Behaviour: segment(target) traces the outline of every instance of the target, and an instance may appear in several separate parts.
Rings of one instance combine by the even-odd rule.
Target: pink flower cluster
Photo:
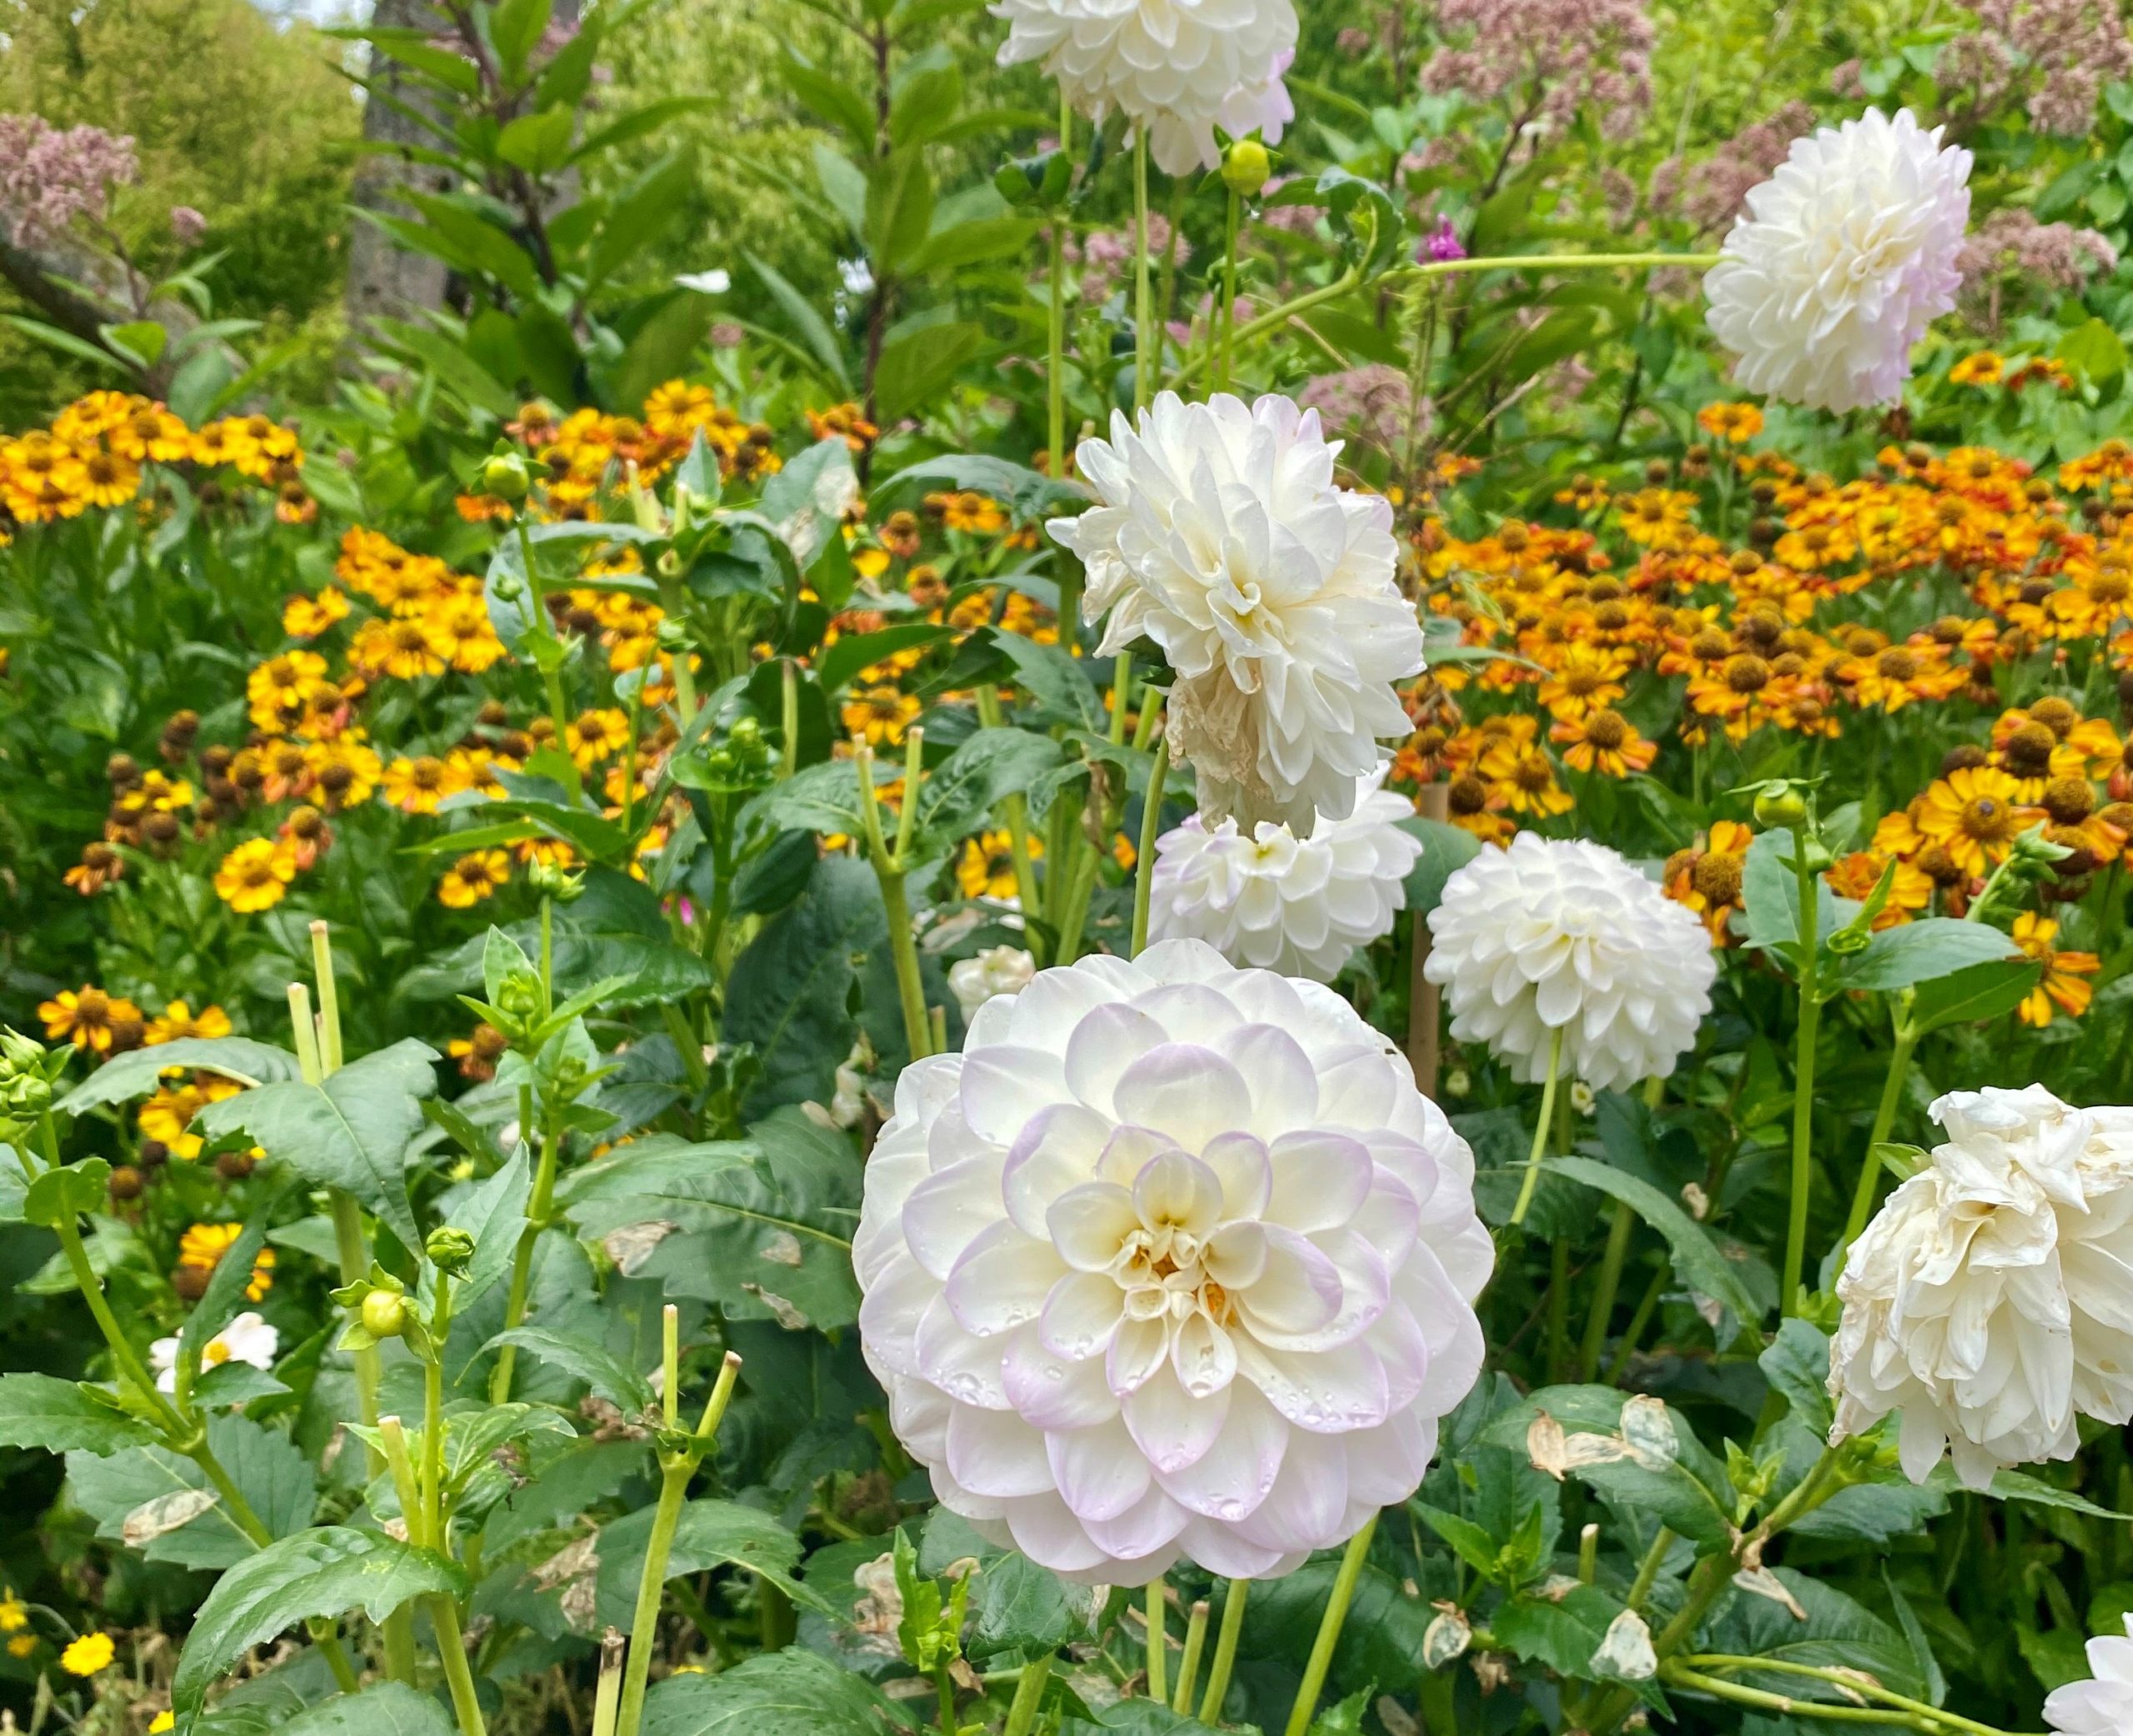
[[[1955,262],[1966,288],[1976,288],[2010,270],[2061,291],[2074,289],[2094,272],[2111,272],[2117,264],[2117,251],[2101,232],[2062,222],[2043,223],[2027,208],[2006,207],[1990,214],[1966,238]]]
[[[1460,92],[1480,102],[1508,102],[1516,124],[1566,125],[1587,105],[1601,109],[1602,132],[1618,139],[1636,134],[1653,96],[1648,62],[1656,32],[1641,0],[1436,0],[1435,23],[1446,37],[1470,32],[1462,46],[1440,46],[1421,68],[1422,87],[1435,93]]]
[[[1397,455],[1405,446],[1414,414],[1410,382],[1402,369],[1379,362],[1314,378],[1296,396],[1301,407],[1318,411],[1321,423],[1329,432],[1348,436],[1390,455]]]
[[[134,140],[86,125],[62,130],[53,127],[37,115],[0,114],[0,211],[18,242],[31,244],[57,239],[78,217],[102,217],[114,191],[135,181],[139,167]]]
[[[1991,107],[2010,92],[2025,73],[2035,80],[2026,107],[2031,122],[2041,132],[2074,137],[2089,131],[2101,92],[2110,84],[2133,75],[2133,36],[2129,36],[2117,0],[1970,0],[1982,28],[1951,41],[1940,59],[1935,75],[1944,90],[1974,92],[1978,107]]]
[[[1814,130],[1816,116],[1808,104],[1796,98],[1766,119],[1747,125],[1702,162],[1687,166],[1680,157],[1669,157],[1654,172],[1651,186],[1652,203],[1660,211],[1678,210],[1701,234],[1725,227],[1741,207],[1749,192],[1766,180],[1786,160],[1792,142]]]
[[[1094,304],[1106,301],[1120,282],[1131,276],[1136,245],[1131,222],[1118,230],[1094,230],[1078,241],[1070,234],[1062,244],[1062,257],[1068,264],[1082,267],[1081,292],[1083,301]],[[1169,223],[1161,214],[1151,212],[1147,217],[1149,252],[1152,269],[1158,269],[1170,252],[1173,238]]]

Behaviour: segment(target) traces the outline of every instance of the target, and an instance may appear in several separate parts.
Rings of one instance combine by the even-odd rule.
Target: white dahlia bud
[[[1035,971],[1034,958],[1027,950],[1002,944],[952,965],[947,974],[948,983],[967,1020],[995,995],[1019,993],[1032,980]]]
[[[1933,318],[1953,307],[1961,278],[1956,262],[1969,214],[1970,152],[1939,144],[1942,129],[1924,132],[1907,109],[1892,120],[1871,109],[1860,118],[1793,142],[1787,162],[1751,193],[1705,283],[1710,330],[1739,357],[1734,375],[1744,387],[1836,412],[1898,400],[1909,370],[1909,353]]]
[[[1405,1060],[1329,989],[1229,965],[1196,940],[1042,971],[1019,995],[991,1000],[972,1021],[964,1051],[907,1066],[870,1162],[856,1248],[864,1354],[889,1394],[892,1424],[946,1506],[1052,1570],[1086,1583],[1141,1584],[1182,1555],[1225,1577],[1278,1575],[1413,1493],[1436,1447],[1438,1422],[1476,1381],[1484,1348],[1471,1302],[1490,1275],[1493,1248],[1471,1205],[1472,1153],[1416,1087]]]
[[[1039,60],[1079,112],[1101,122],[1115,105],[1136,127],[1146,127],[1153,160],[1167,174],[1216,168],[1221,160],[1215,127],[1238,137],[1259,131],[1269,142],[1277,142],[1295,110],[1281,78],[1295,54],[1299,25],[1291,0],[997,0],[988,9],[1011,26],[997,57],[1002,66]]]
[[[1421,852],[1421,843],[1398,824],[1414,812],[1407,800],[1383,790],[1384,768],[1361,781],[1353,811],[1343,820],[1321,816],[1309,837],[1299,840],[1289,827],[1264,821],[1247,836],[1232,818],[1211,827],[1196,815],[1158,840],[1151,892],[1151,935],[1157,939],[1195,938],[1215,945],[1231,963],[1330,983],[1358,948],[1391,931],[1404,900],[1403,881]]]
[[[1708,935],[1696,918],[1616,851],[1587,841],[1552,841],[1524,831],[1506,849],[1485,849],[1446,880],[1441,904],[1428,917],[1433,945],[1426,970],[1429,980],[1446,987],[1456,1038],[1484,1043],[1523,1080],[1544,1080],[1559,1031],[1563,1070],[1601,1090],[1671,1074],[1679,1055],[1694,1045],[1716,972]]]
[[[2126,1617],[2126,1637],[2102,1636],[2088,1640],[2086,1651],[2094,1679],[2061,1686],[2047,1696],[2043,1710],[2047,1724],[2059,1736],[2121,1736],[2133,1727],[2133,1616]]]
[[[1948,1094],[1931,1107],[1950,1139],[1934,1150],[1930,1166],[1898,1187],[1851,1250],[1837,1288],[1844,1309],[1831,1361],[1837,1440],[1865,1431],[1891,1413],[1901,1415],[1901,1462],[1912,1480],[1922,1483],[1946,1454],[1966,1485],[1982,1489],[2003,1467],[2073,1456],[2078,1413],[2116,1425],[2133,1419],[2133,1316],[2126,1307],[2126,1274],[2133,1264],[2133,1110],[2077,1110],[2035,1086]]]
[[[1050,521],[1050,533],[1086,566],[1085,616],[1107,619],[1101,653],[1116,653],[1145,634],[1161,647],[1176,678],[1168,707],[1173,751],[1195,767],[1201,811],[1212,823],[1233,815],[1246,827],[1271,818],[1306,836],[1317,814],[1345,818],[1356,801],[1357,780],[1378,766],[1380,738],[1406,736],[1411,726],[1391,684],[1422,670],[1424,642],[1413,606],[1398,591],[1390,502],[1336,486],[1333,469],[1341,443],[1323,439],[1317,413],[1270,394],[1249,407],[1227,394],[1191,405],[1166,392],[1134,427],[1115,412],[1109,441],[1083,440],[1076,461],[1098,503],[1077,518]]]

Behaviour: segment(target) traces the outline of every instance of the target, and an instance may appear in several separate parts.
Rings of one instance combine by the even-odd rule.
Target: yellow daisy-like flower
[[[189,1130],[197,1113],[207,1104],[236,1095],[239,1088],[229,1080],[205,1074],[197,1080],[162,1085],[139,1107],[136,1122],[144,1137],[161,1141],[173,1157],[188,1161],[197,1157],[204,1144],[202,1136]]]
[[[489,897],[509,880],[510,871],[508,854],[500,849],[473,851],[460,857],[444,875],[438,888],[439,900],[450,908],[466,909]]]
[[[194,1223],[181,1236],[177,1265],[211,1272],[242,1234],[241,1225],[226,1223]],[[274,1250],[262,1247],[255,1258],[253,1270],[246,1293],[249,1300],[261,1301],[273,1286],[272,1270],[277,1262]]]
[[[1928,843],[1941,846],[1951,861],[1967,876],[1975,877],[2006,858],[2014,841],[2035,816],[2020,803],[2017,780],[1995,766],[1961,767],[1930,786],[1916,806],[1916,829]]]
[[[27,1627],[29,1619],[27,1607],[17,1595],[11,1586],[0,1592],[0,1633],[20,1633]]]
[[[2000,385],[2005,377],[2006,366],[2004,358],[1998,353],[1987,350],[1975,352],[1961,359],[1949,370],[1948,379],[1953,384],[1988,387]]]
[[[208,1005],[196,1015],[192,1013],[187,1000],[178,1000],[170,1002],[162,1015],[149,1022],[146,1040],[151,1046],[189,1038],[220,1038],[232,1035],[232,1025],[227,1015],[218,1005]]]
[[[2076,1019],[2088,1009],[2095,988],[2087,979],[2100,970],[2101,960],[2096,954],[2060,950],[2053,945],[2061,925],[2056,921],[2026,910],[2016,916],[2011,936],[2026,955],[2044,963],[2044,974],[2018,1010],[2022,1021],[2040,1029],[2052,1023],[2055,1007]]]
[[[99,1630],[83,1634],[70,1642],[61,1654],[61,1666],[69,1673],[82,1679],[92,1676],[112,1664],[116,1648],[112,1635]]]
[[[174,1728],[174,1714],[167,1709],[157,1714],[147,1728],[147,1736],[160,1736],[160,1733],[172,1731]]]
[[[112,995],[86,984],[77,991],[63,991],[40,1005],[37,1010],[45,1025],[47,1040],[67,1040],[77,1049],[107,1055],[112,1048],[114,1027],[141,1021],[140,1010],[127,999]]]
[[[39,1643],[37,1637],[32,1633],[23,1633],[10,1637],[7,1642],[7,1649],[10,1655],[18,1659],[27,1659],[35,1653]]]
[[[272,907],[283,898],[297,870],[293,856],[272,840],[255,838],[240,844],[225,856],[212,880],[217,895],[240,914],[257,913]]]
[[[418,616],[405,616],[367,621],[357,631],[347,652],[351,666],[367,676],[408,680],[441,674],[447,664],[433,644],[427,621]]]
[[[920,713],[920,701],[892,687],[873,687],[848,695],[842,707],[841,716],[847,735],[862,736],[871,745],[878,746],[901,741],[908,725]]]
[[[1706,432],[1731,444],[1742,444],[1755,437],[1764,427],[1764,416],[1759,407],[1744,402],[1722,402],[1708,405],[1698,412],[1696,421]]]
[[[282,616],[283,631],[292,637],[307,639],[318,636],[350,613],[348,596],[337,586],[327,586],[313,596],[295,595],[286,600]]]
[[[411,760],[404,756],[393,761],[383,772],[382,786],[386,801],[405,811],[419,814],[434,814],[442,799],[470,786],[465,776],[444,761],[427,755]]]
[[[967,898],[1012,899],[1018,895],[1018,883],[1010,833],[997,830],[964,841],[957,862],[956,873],[958,886]],[[1034,839],[1032,846],[1032,857],[1042,853]]]
[[[107,507],[122,505],[137,497],[142,476],[138,466],[115,454],[100,451],[91,451],[81,459],[84,476],[83,491],[92,505]]]
[[[581,771],[589,771],[598,761],[622,751],[628,741],[629,725],[627,715],[618,708],[587,710],[568,723],[567,729],[570,754]]]

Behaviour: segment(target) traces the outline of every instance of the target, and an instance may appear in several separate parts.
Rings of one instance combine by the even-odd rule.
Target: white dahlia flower
[[[278,1348],[278,1331],[255,1311],[248,1310],[238,1314],[202,1349],[201,1372],[203,1375],[227,1361],[242,1362],[263,1370],[271,1369]],[[180,1339],[173,1336],[155,1339],[150,1344],[150,1361],[159,1391],[174,1392]]]
[[[950,966],[947,980],[967,1020],[995,995],[1019,993],[1032,980],[1035,972],[1035,960],[1028,950],[1002,944]]]
[[[1739,357],[1734,374],[1743,387],[1836,412],[1898,400],[1909,370],[1910,352],[1932,319],[1952,308],[1961,279],[1956,263],[1969,214],[1970,152],[1939,146],[1942,129],[1924,132],[1907,109],[1890,118],[1872,109],[1859,118],[1795,141],[1787,162],[1751,193],[1705,283],[1710,330]]]
[[[855,1257],[865,1355],[889,1394],[892,1424],[947,1508],[1049,1569],[1083,1583],[1141,1584],[1182,1556],[1228,1578],[1281,1574],[1414,1491],[1435,1449],[1438,1423],[1477,1379],[1484,1348],[1471,1303],[1491,1273],[1493,1248],[1471,1205],[1472,1153],[1416,1088],[1406,1061],[1329,989],[1227,964],[1210,946],[1191,940],[1158,943],[1132,961],[1099,955],[1040,973],[1020,995],[989,1000],[972,1024],[964,1050],[909,1065],[869,1163]]]
[[[2043,1707],[2046,1721],[2058,1736],[2122,1736],[2133,1728],[2133,1616],[2126,1617],[2126,1637],[2099,1636],[2086,1642],[2086,1655],[2094,1679],[2063,1685],[2049,1694]]]
[[[1277,142],[1295,110],[1281,78],[1295,54],[1299,24],[1291,0],[997,0],[988,9],[1011,26],[997,58],[1002,66],[1038,60],[1079,112],[1101,122],[1114,106],[1147,133],[1153,161],[1166,172],[1175,176],[1218,167],[1217,125],[1235,137],[1259,131],[1269,143]]]
[[[1211,827],[1197,814],[1158,840],[1151,892],[1151,935],[1156,939],[1197,939],[1212,945],[1233,963],[1330,983],[1357,949],[1390,932],[1404,900],[1403,880],[1421,852],[1421,844],[1398,824],[1415,811],[1407,800],[1382,789],[1386,767],[1361,781],[1352,813],[1337,821],[1321,815],[1310,836],[1299,840],[1288,826],[1263,821],[1247,836],[1232,818]]]
[[[1716,972],[1708,935],[1696,916],[1616,851],[1588,841],[1554,841],[1524,831],[1506,849],[1485,849],[1450,877],[1429,922],[1433,944],[1426,970],[1429,980],[1446,988],[1456,1038],[1485,1043],[1524,1080],[1544,1080],[1560,1032],[1562,1070],[1600,1090],[1671,1074],[1679,1055],[1694,1045]]]
[[[1234,815],[1246,827],[1271,818],[1307,836],[1316,815],[1344,818],[1356,802],[1358,781],[1380,763],[1379,738],[1406,735],[1411,727],[1391,684],[1422,670],[1424,642],[1414,606],[1398,590],[1390,502],[1336,486],[1333,469],[1341,443],[1324,440],[1317,415],[1272,394],[1250,406],[1227,394],[1191,405],[1166,392],[1134,427],[1114,412],[1110,441],[1085,439],[1077,449],[1078,468],[1098,502],[1079,517],[1050,521],[1050,533],[1086,566],[1085,616],[1107,621],[1100,653],[1116,653],[1145,634],[1161,647],[1175,676],[1168,725],[1175,751],[1196,770],[1201,810],[1212,823]]]
[[[1837,1288],[1844,1309],[1832,1352],[1830,1387],[1836,1404],[1834,1439],[1861,1433],[1892,1413],[1901,1416],[1900,1454],[1906,1474],[1921,1483],[1948,1453],[1966,1486],[1982,1489],[2003,1467],[2073,1456],[2078,1413],[2116,1425],[2133,1417],[2133,1110],[2076,1109],[2035,1086],[1948,1094],[1931,1107],[1950,1138],[1932,1152],[1930,1165],[1898,1187],[1851,1250]]]

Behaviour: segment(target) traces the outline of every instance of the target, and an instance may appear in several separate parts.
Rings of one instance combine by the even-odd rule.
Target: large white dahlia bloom
[[[1151,890],[1151,935],[1156,939],[1198,939],[1212,945],[1233,963],[1330,983],[1356,950],[1389,932],[1404,901],[1404,880],[1421,852],[1421,843],[1398,824],[1414,814],[1411,802],[1381,788],[1386,768],[1362,780],[1351,814],[1337,821],[1321,816],[1310,836],[1299,840],[1289,826],[1263,821],[1248,835],[1231,818],[1211,826],[1197,814],[1158,840]]]
[[[1333,467],[1341,444],[1324,440],[1317,414],[1271,394],[1249,406],[1228,394],[1191,405],[1166,392],[1133,427],[1115,412],[1109,440],[1083,440],[1076,461],[1098,503],[1077,517],[1051,520],[1049,532],[1085,564],[1084,615],[1107,621],[1100,653],[1116,653],[1145,634],[1161,646],[1176,678],[1167,713],[1175,751],[1196,768],[1201,809],[1212,823],[1234,815],[1246,827],[1271,818],[1307,836],[1317,814],[1345,818],[1356,801],[1357,781],[1381,761],[1380,738],[1406,735],[1411,727],[1391,684],[1422,670],[1424,642],[1415,608],[1398,590],[1390,502],[1336,486]]]
[[[1436,1447],[1438,1422],[1473,1386],[1484,1350],[1471,1302],[1491,1273],[1493,1247],[1471,1205],[1472,1153],[1416,1087],[1405,1060],[1327,988],[1231,965],[1201,942],[1151,946],[1132,962],[1101,955],[1042,972],[1019,995],[988,1001],[972,1023],[964,1051],[907,1066],[869,1165],[855,1255],[865,1355],[889,1394],[893,1425],[947,1507],[1047,1567],[1081,1582],[1139,1584],[1184,1555],[1224,1577],[1280,1574],[1414,1491]]]
[[[2035,1086],[1948,1094],[1931,1107],[1948,1136],[1926,1168],[1896,1189],[1851,1251],[1837,1290],[1844,1309],[1831,1361],[1836,1439],[1864,1431],[1892,1413],[1901,1415],[1901,1462],[1921,1483],[1947,1454],[1966,1486],[1982,1489],[2003,1467],[2073,1456],[2078,1413],[2117,1425],[2133,1419],[2133,1110],[2079,1110]]]
[[[1282,78],[1295,53],[1299,23],[1291,0],[998,0],[988,9],[1011,26],[997,57],[1002,66],[1038,60],[1077,110],[1100,122],[1115,105],[1136,128],[1146,127],[1153,160],[1166,174],[1181,175],[1218,166],[1216,126],[1238,137],[1258,130],[1269,142],[1277,142],[1295,111]]]
[[[1698,920],[1617,852],[1588,841],[1556,841],[1524,831],[1505,849],[1485,849],[1449,878],[1429,922],[1433,942],[1426,975],[1446,990],[1456,1038],[1484,1043],[1526,1081],[1546,1078],[1556,1033],[1561,1032],[1562,1070],[1600,1090],[1670,1074],[1709,1010],[1716,966],[1707,934]]]
[[[1932,319],[1952,308],[1961,279],[1956,262],[1968,219],[1970,152],[1939,144],[1942,129],[1924,132],[1907,109],[1890,118],[1871,108],[1860,118],[1796,141],[1775,176],[1752,190],[1705,282],[1710,330],[1739,357],[1735,373],[1741,386],[1808,406],[1840,412],[1897,400],[1909,371],[1910,352]]]
[[[2125,1637],[2099,1636],[2086,1642],[2086,1655],[2094,1679],[2063,1685],[2048,1695],[2043,1708],[2046,1724],[2060,1736],[2122,1736],[2133,1728],[2133,1616],[2126,1617]]]

